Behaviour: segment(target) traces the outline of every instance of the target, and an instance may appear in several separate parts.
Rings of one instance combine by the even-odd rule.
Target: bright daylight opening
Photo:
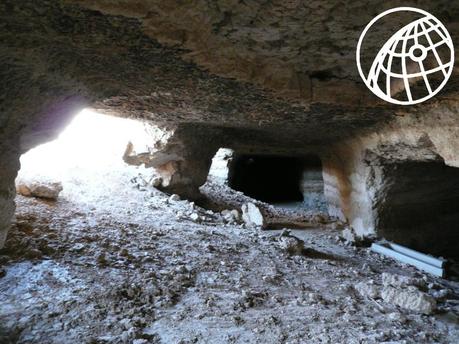
[[[146,174],[142,167],[130,166],[124,163],[122,157],[128,142],[133,142],[136,147],[143,147],[147,150],[148,138],[152,139],[148,134],[148,127],[143,123],[139,121],[100,114],[86,108],[78,114],[56,140],[39,146],[22,155],[21,160],[21,168],[17,180],[17,184],[44,183],[61,183],[63,187],[60,197],[68,199],[78,197],[80,201],[88,201],[102,194],[116,193],[119,183],[135,178],[139,173]]]

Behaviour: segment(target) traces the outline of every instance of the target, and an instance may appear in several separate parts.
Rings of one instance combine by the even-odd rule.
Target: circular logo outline
[[[442,22],[436,17],[424,10],[412,7],[394,7],[396,8],[389,9],[381,13],[375,17],[366,25],[359,38],[356,51],[356,61],[359,74],[362,79],[369,90],[378,97],[390,103],[398,105],[412,105],[421,103],[433,97],[440,92],[449,80],[453,70],[455,59],[454,45],[451,37],[448,31]],[[387,15],[397,12],[402,12],[404,11],[413,12],[421,14],[428,18],[431,17],[440,24],[446,35],[445,42],[451,50],[451,65],[448,69],[448,71],[442,83],[433,91],[426,96],[422,98],[414,100],[402,101],[393,98],[382,92],[380,92],[370,85],[371,81],[363,72],[360,60],[360,54],[362,42],[370,28],[379,20]]]

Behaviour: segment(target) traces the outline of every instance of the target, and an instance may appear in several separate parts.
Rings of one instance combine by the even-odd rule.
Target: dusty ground
[[[368,248],[357,248],[347,245],[339,239],[337,226],[309,216],[312,221],[306,229],[291,232],[304,240],[306,250],[301,255],[291,255],[286,251],[277,231],[267,231],[226,223],[222,216],[186,201],[171,201],[168,196],[142,184],[141,178],[131,179],[136,170],[112,178],[88,176],[78,182],[64,184],[64,191],[57,203],[18,196],[16,218],[5,249],[1,250],[0,307],[0,343],[314,343],[458,343],[459,333],[458,317],[459,309],[458,283],[430,277],[369,252]],[[429,293],[446,290],[438,299],[438,307],[434,314],[426,315],[399,308],[380,299],[363,296],[356,291],[356,283],[381,286],[381,272],[409,275],[426,284]],[[215,200],[221,195],[222,187],[207,186],[204,190]],[[238,193],[220,202],[237,206]],[[196,212],[200,218],[193,222],[189,216]]]

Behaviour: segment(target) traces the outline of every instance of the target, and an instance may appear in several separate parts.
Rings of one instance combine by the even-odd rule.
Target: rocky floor
[[[16,218],[5,248],[0,251],[0,343],[302,343],[459,343],[459,283],[431,277],[369,252],[368,248],[358,248],[348,245],[339,238],[338,224],[308,216],[311,221],[307,229],[287,231],[253,229],[224,218],[221,214],[164,194],[127,176],[121,176],[117,188],[93,193],[89,196],[83,191],[92,185],[84,182],[66,189],[56,203],[18,196]],[[410,303],[387,295],[387,287],[395,294],[406,292],[416,299]],[[206,186],[209,199],[218,198],[219,187]],[[427,301],[428,310],[421,308]]]

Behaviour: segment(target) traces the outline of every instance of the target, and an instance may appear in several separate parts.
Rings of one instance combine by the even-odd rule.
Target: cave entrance
[[[230,166],[228,177],[228,182],[230,187],[258,200],[277,205],[287,206],[292,205],[307,205],[308,208],[322,208],[323,198],[323,189],[322,168],[320,159],[316,156],[298,157],[294,157],[271,155],[254,155],[244,154],[234,156]]]
[[[389,166],[384,169],[385,182],[382,191],[379,195],[379,205],[378,234],[389,240],[423,252],[445,257],[459,258],[459,169],[447,166],[442,162],[411,162],[400,164],[396,164]]]
[[[142,166],[129,166],[123,160],[123,154],[129,141],[134,142],[137,148],[147,147],[151,138],[144,123],[140,121],[101,114],[88,109],[85,109],[75,116],[70,123],[60,134],[57,139],[33,148],[21,156],[21,167],[16,182],[18,191],[24,195],[30,192],[32,196],[47,198],[46,193],[40,192],[39,186],[43,191],[45,187],[61,184],[63,189],[59,196],[69,200],[100,204],[101,200],[110,195],[119,193],[120,184],[128,183],[132,178],[136,178],[141,174],[146,175],[150,173]],[[35,194],[32,188],[36,188]]]

